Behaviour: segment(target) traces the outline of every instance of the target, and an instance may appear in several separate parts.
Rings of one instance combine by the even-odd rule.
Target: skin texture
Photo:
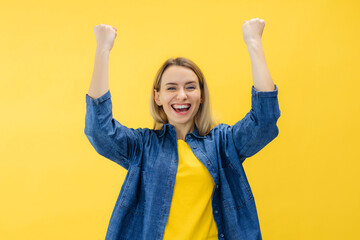
[[[198,78],[192,70],[185,67],[172,65],[164,71],[161,81],[160,92],[154,91],[154,98],[158,106],[162,106],[168,118],[169,123],[175,127],[177,134],[177,138],[180,139],[185,140],[185,136],[188,132],[192,132],[194,128],[194,118],[199,108],[201,101],[201,92]],[[192,105],[187,115],[180,115],[174,112],[173,108],[170,106],[173,104],[183,104],[188,103]],[[188,83],[192,81],[194,83]]]
[[[273,81],[266,63],[264,52],[262,44],[262,36],[265,25],[265,20],[257,18],[253,18],[248,21],[244,21],[242,28],[244,42],[246,43],[250,57],[252,68],[253,84],[255,89],[259,91],[271,91],[275,90],[275,87]]]
[[[95,56],[94,68],[91,83],[88,92],[88,96],[94,99],[98,98],[104,94],[109,90],[109,79],[108,75],[109,57],[110,52],[114,44],[114,41],[117,35],[117,27],[112,27],[108,25],[101,24],[95,26],[93,30],[96,38],[97,45],[96,49]]]

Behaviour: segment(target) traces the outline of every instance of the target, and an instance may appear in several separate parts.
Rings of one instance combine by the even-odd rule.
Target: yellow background
[[[267,63],[274,82],[278,85],[281,116],[278,121],[279,136],[257,154],[245,161],[244,166],[256,200],[263,238],[267,240],[291,239],[359,239],[360,213],[360,153],[359,138],[360,132],[359,1],[330,1],[296,0],[262,1],[60,1],[43,1],[2,1],[0,9],[0,66],[1,80],[0,109],[0,146],[1,150],[0,173],[0,239],[104,239],[111,214],[126,173],[122,167],[96,153],[84,134],[85,114],[85,96],[89,87],[93,69],[96,45],[93,27],[101,23],[118,27],[118,35],[110,55],[109,77],[115,118],[128,127],[153,127],[149,109],[149,97],[152,81],[160,65],[169,57],[185,56],[191,59],[202,69],[208,82],[214,115],[224,123],[233,124],[245,116],[250,109],[252,80],[250,59],[243,39],[241,26],[245,20],[257,17],[266,20],[262,39]]]

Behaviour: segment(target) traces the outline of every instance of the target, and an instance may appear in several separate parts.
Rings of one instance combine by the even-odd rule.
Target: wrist
[[[97,54],[108,55],[109,55],[110,51],[107,49],[101,46],[97,46],[96,51]]]
[[[250,48],[258,48],[262,46],[262,44],[261,39],[250,39],[252,40],[248,40],[246,43],[247,47]]]
[[[263,46],[262,45],[261,41],[252,41],[247,44],[248,51],[249,53],[251,58],[253,58],[255,56],[259,56],[264,54]]]

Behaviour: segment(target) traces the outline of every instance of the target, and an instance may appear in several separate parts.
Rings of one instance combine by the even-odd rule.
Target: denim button
[[[220,237],[223,238],[224,238],[224,234],[220,234]]]
[[[218,212],[216,209],[215,211],[216,215]]]
[[[192,148],[196,149],[198,147],[196,145]]]
[[[209,165],[212,163],[209,161],[206,163]]]
[[[216,188],[219,188],[219,185],[216,185]]]

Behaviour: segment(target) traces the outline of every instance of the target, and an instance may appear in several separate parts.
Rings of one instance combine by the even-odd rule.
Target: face
[[[194,126],[194,118],[199,108],[201,101],[201,91],[198,78],[192,70],[188,68],[180,66],[172,65],[165,70],[162,76],[160,90],[160,92],[154,91],[154,98],[158,106],[162,106],[170,124],[180,128],[192,129]]]

